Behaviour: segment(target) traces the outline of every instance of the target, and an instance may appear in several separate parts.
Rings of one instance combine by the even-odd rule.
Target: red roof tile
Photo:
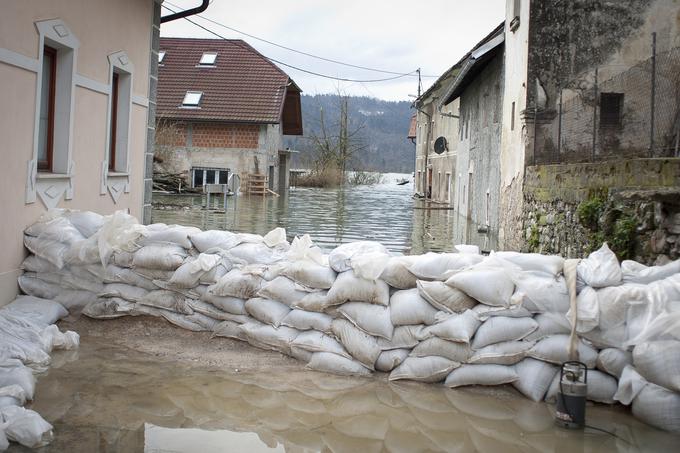
[[[243,40],[202,39],[182,38],[160,38],[160,50],[165,52],[165,56],[159,68],[157,99],[157,117],[190,120],[212,120],[236,122],[271,123],[280,123],[286,90],[300,90],[286,73],[268,60]],[[200,108],[182,108],[181,104],[187,91],[199,91],[204,93],[200,103]],[[214,67],[202,67],[198,65],[203,52],[214,52],[218,54]]]

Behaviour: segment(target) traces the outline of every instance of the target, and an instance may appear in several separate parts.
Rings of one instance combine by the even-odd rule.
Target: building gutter
[[[204,12],[208,7],[210,3],[210,0],[200,0],[203,2],[199,6],[189,9],[170,14],[171,15],[163,16],[160,19],[161,24],[179,19]]]

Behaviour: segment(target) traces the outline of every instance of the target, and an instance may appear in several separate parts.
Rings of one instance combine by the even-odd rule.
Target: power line
[[[309,57],[336,64],[379,73],[390,74],[404,76],[415,76],[414,71],[406,73],[384,70],[348,63],[337,60],[324,57],[299,50],[259,37],[237,29],[226,25],[198,13],[196,16],[208,22],[218,26],[260,41],[286,50],[304,55]],[[168,4],[176,8],[180,8],[179,6],[166,0],[162,6],[175,13],[175,11],[165,5]],[[431,78],[436,78],[440,76],[428,75],[423,75],[420,77]],[[192,21],[187,19],[190,22],[199,25]],[[391,79],[383,79],[387,81]]]

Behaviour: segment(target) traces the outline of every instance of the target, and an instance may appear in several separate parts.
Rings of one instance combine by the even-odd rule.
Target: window
[[[624,93],[600,93],[600,128],[615,127],[620,127],[621,125],[623,107],[624,97]]]
[[[109,170],[115,171],[116,165],[117,133],[119,92],[119,77],[118,73],[114,72],[112,78],[111,96],[112,98],[110,134],[109,145]]]
[[[230,169],[219,168],[193,167],[191,170],[192,182],[192,188],[201,187],[207,184],[227,184]]]
[[[199,107],[200,102],[202,98],[203,93],[194,91],[187,91],[184,98],[182,103],[182,107]]]
[[[446,178],[445,197],[445,201],[450,202],[451,200],[451,173],[446,173]]]
[[[40,96],[40,110],[39,131],[38,154],[38,170],[51,172],[53,161],[54,127],[55,95],[56,68],[57,66],[57,50],[48,46],[44,46],[43,54],[42,81]]]
[[[161,49],[158,54],[158,63],[161,64],[162,64],[166,54],[166,51],[162,51]]]
[[[511,131],[514,131],[515,125],[515,102],[512,102],[511,109],[510,127]]]
[[[118,177],[122,175],[108,175],[108,173],[128,173],[128,167],[129,131],[130,127],[131,109],[133,64],[122,50],[108,56],[109,61],[110,81],[109,110],[109,133],[104,164],[109,171],[104,173],[100,194],[106,193],[108,176]]]
[[[214,66],[216,61],[217,55],[219,55],[215,52],[204,52],[201,57],[199,64],[201,66]]]

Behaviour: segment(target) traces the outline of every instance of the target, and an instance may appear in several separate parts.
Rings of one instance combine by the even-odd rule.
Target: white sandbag
[[[247,242],[238,245],[230,249],[228,253],[235,258],[242,260],[249,264],[271,264],[283,258],[272,249],[261,243],[255,243]]]
[[[680,393],[673,392],[653,383],[647,383],[637,395],[633,401],[632,406],[632,412],[635,417],[650,425],[663,430],[675,433],[680,433]]]
[[[591,401],[606,404],[614,404],[614,396],[617,390],[618,386],[617,380],[613,377],[606,373],[595,370],[588,370],[587,375],[587,393],[586,398]],[[545,401],[549,403],[555,403],[558,395],[560,379],[560,373],[557,372],[545,397]]]
[[[361,278],[355,275],[354,271],[350,270],[339,274],[328,293],[328,297],[333,304],[338,304],[350,301],[372,303],[386,306],[389,302],[389,288],[387,284],[380,280],[369,280]]]
[[[535,313],[552,312],[566,313],[570,305],[569,295],[565,280],[563,276],[556,277],[548,274],[536,272],[521,272],[517,273],[513,273],[513,280],[516,286],[517,291],[521,292],[524,296],[521,300],[522,306],[531,312]]]
[[[173,243],[185,249],[189,249],[192,247],[192,243],[189,238],[192,235],[200,233],[201,230],[195,227],[175,225],[166,226],[159,228],[153,228],[155,225],[148,225],[143,237],[138,243],[142,246],[154,244],[158,244]]]
[[[202,276],[218,264],[222,260],[221,256],[214,254],[209,254],[201,253],[194,259],[189,259],[176,270],[168,283],[179,288],[191,288],[197,286]]]
[[[24,234],[31,237],[35,237],[45,241],[53,241],[63,243],[68,245],[86,238],[63,214],[55,211],[45,213],[36,223],[29,226],[24,230]]]
[[[330,289],[334,282],[337,275],[335,271],[328,266],[322,265],[312,261],[305,260],[289,262],[282,267],[281,275],[288,277],[300,284],[310,288],[325,289]]]
[[[76,332],[70,331],[61,332],[56,325],[53,324],[48,326],[40,332],[40,335],[43,340],[43,343],[46,347],[46,351],[49,352],[60,349],[69,350],[78,349],[80,337]]]
[[[325,352],[318,352],[313,354],[307,366],[308,369],[340,375],[353,376],[369,376],[372,372],[357,361],[331,353]]]
[[[571,330],[569,321],[564,314],[555,312],[547,312],[536,315],[533,319],[537,322],[538,326],[535,331],[527,335],[524,339],[528,341],[539,340],[552,335],[559,334],[569,334]]]
[[[290,354],[290,346],[300,332],[295,329],[282,326],[278,328],[265,324],[250,322],[241,325],[241,328],[248,338],[250,343],[258,347],[282,352],[286,354]]]
[[[103,291],[98,294],[99,297],[115,297],[124,299],[131,302],[137,302],[147,295],[148,291],[142,288],[122,283],[111,283],[105,285]]]
[[[263,241],[268,247],[272,248],[284,245],[288,245],[285,228],[277,227],[273,229],[263,237]]]
[[[281,320],[281,325],[294,328],[301,331],[314,329],[315,330],[328,333],[331,331],[331,325],[333,318],[326,314],[306,311],[297,309],[293,309]]]
[[[245,307],[245,299],[228,296],[217,296],[209,292],[207,287],[203,285],[199,285],[194,290],[199,294],[200,299],[215,306],[216,308],[229,313],[237,315],[247,315],[248,313]]]
[[[343,319],[337,319],[332,322],[331,328],[333,333],[340,341],[345,348],[352,356],[356,360],[360,362],[370,369],[374,370],[374,364],[381,352],[381,348],[378,345],[375,337],[369,335],[355,327],[351,322]]]
[[[633,350],[633,363],[638,373],[648,381],[676,392],[680,392],[680,341],[670,340],[663,341],[653,341],[637,344]]]
[[[109,263],[113,254],[119,251],[134,252],[139,248],[137,242],[143,234],[146,229],[143,225],[140,225],[136,218],[122,211],[117,211],[112,215],[108,217],[97,234],[97,240],[102,266]]]
[[[162,317],[166,319],[169,322],[183,329],[194,331],[205,331],[212,332],[219,322],[214,319],[197,312],[187,315],[160,309],[159,311]]]
[[[339,306],[338,311],[358,328],[372,336],[382,337],[388,340],[392,338],[394,329],[391,319],[391,307],[384,306],[360,302],[349,302]]]
[[[133,267],[138,268],[144,268],[171,271],[176,270],[183,262],[187,256],[187,252],[181,247],[177,245],[168,243],[163,245],[159,244],[149,245],[143,247],[134,253],[133,262]]]
[[[401,364],[409,355],[410,349],[393,349],[381,352],[376,361],[375,366],[375,370],[388,373]]]
[[[26,318],[45,326],[56,323],[60,319],[68,315],[67,310],[59,303],[51,300],[30,296],[18,296],[14,301],[5,306],[0,309],[0,313],[10,313],[16,316]]]
[[[520,340],[538,328],[538,323],[531,318],[522,317],[518,318],[502,317],[492,317],[485,321],[477,330],[471,343],[471,347],[476,350],[480,349],[492,344],[509,341]]]
[[[396,256],[388,259],[384,269],[379,278],[391,286],[398,289],[410,289],[416,287],[416,283],[417,279],[415,275],[410,272],[408,268],[415,263],[417,256]]]
[[[555,364],[560,365],[565,362],[570,360],[569,355],[569,351],[570,339],[569,335],[552,335],[541,340],[527,353],[531,357]],[[578,339],[577,343],[579,357],[578,360],[585,364],[589,368],[594,368],[597,360],[597,351],[592,347],[583,342],[583,340]]]
[[[563,272],[564,258],[556,255],[544,255],[537,253],[524,253],[509,251],[500,251],[495,253],[496,256],[512,263],[520,267],[522,271],[534,271],[549,274],[555,276]]]
[[[0,387],[0,408],[12,405],[15,406],[24,406],[27,400],[25,392],[21,387],[15,384],[11,384],[11,385]],[[1,441],[0,446],[1,448]]]
[[[253,320],[250,316],[246,315],[229,313],[221,310],[211,304],[201,300],[191,299],[186,299],[188,305],[195,313],[199,313],[203,315],[218,321],[222,321],[226,320],[241,324]]]
[[[242,341],[247,341],[247,337],[241,328],[240,329],[241,324],[233,321],[225,320],[215,326],[213,330],[213,337],[216,336],[230,338]]]
[[[446,378],[444,385],[451,388],[472,385],[481,385],[490,386],[511,383],[518,381],[519,377],[514,368],[515,367],[490,364],[482,364],[476,365],[464,364],[452,371]]]
[[[506,341],[504,342],[491,344],[475,351],[473,355],[470,357],[468,362],[472,364],[489,364],[512,365],[522,360],[526,357],[528,352],[533,346],[535,342],[527,341]]]
[[[478,317],[473,311],[468,310],[460,314],[454,314],[442,321],[426,328],[429,333],[442,339],[459,342],[468,343],[475,333],[480,324]]]
[[[467,362],[472,354],[469,344],[450,341],[436,337],[432,337],[420,342],[414,347],[409,356],[416,357],[440,356],[456,362],[463,363]]]
[[[289,278],[283,276],[279,276],[268,282],[263,282],[263,283],[257,294],[259,297],[273,299],[289,306],[305,297],[310,291],[307,287],[306,289]]]
[[[352,263],[364,255],[368,255],[372,257],[381,257],[378,261],[382,260],[382,264],[383,270],[389,257],[389,252],[381,243],[370,241],[359,241],[340,245],[332,250],[328,257],[330,267],[337,272],[345,272],[353,269]],[[382,270],[381,270],[372,279],[378,278]]]
[[[445,280],[453,274],[483,261],[484,257],[479,255],[464,253],[437,253],[429,252],[414,258],[414,263],[408,268],[410,272],[420,279],[427,280]]]
[[[217,249],[228,250],[239,244],[241,240],[237,234],[228,231],[214,230],[207,230],[209,231],[198,232],[194,234],[190,234],[189,238],[196,249],[202,253],[212,249]]]
[[[0,365],[0,387],[4,387],[12,385],[16,385],[22,388],[28,400],[32,400],[35,392],[35,383],[36,381],[30,368],[23,365],[19,360],[13,359],[4,359]]]
[[[533,401],[542,401],[552,382],[555,375],[558,371],[557,367],[549,363],[531,358],[526,358],[514,365],[514,368],[519,378],[512,384],[518,391]]]
[[[313,292],[308,294],[303,298],[291,304],[291,307],[307,311],[319,312],[323,312],[334,306],[341,304],[342,302],[337,302],[328,298],[328,291],[320,291],[318,292]]]
[[[596,251],[592,252],[587,258],[580,261],[577,267],[577,274],[579,279],[583,281],[586,285],[595,288],[599,288],[619,285],[622,281],[622,274],[621,267],[615,254],[608,248],[607,243],[603,243],[602,247]]]
[[[454,246],[455,251],[459,253],[464,253],[480,255],[480,250],[479,246],[475,245],[467,244],[458,244]]]
[[[603,371],[617,378],[618,379],[626,366],[633,364],[633,357],[631,352],[615,348],[606,348],[599,351],[596,366],[599,370]]]
[[[32,272],[28,272],[18,276],[18,285],[23,293],[35,297],[47,299],[54,299],[63,289],[58,285],[49,283],[37,278],[37,274]]]
[[[60,270],[64,265],[64,258],[69,250],[69,246],[63,243],[52,240],[43,239],[27,235],[24,235],[24,245],[30,252],[46,260],[51,263]]]
[[[431,356],[429,357],[408,357],[396,368],[390,373],[389,378],[390,381],[405,379],[429,383],[440,382],[455,368],[461,365],[460,363],[452,361],[446,358],[437,356]]]
[[[262,277],[249,273],[245,273],[239,269],[233,269],[225,275],[215,284],[208,288],[208,292],[214,295],[221,296],[229,296],[244,299],[249,299],[255,296],[259,290],[263,281]]]
[[[576,319],[577,319],[576,330],[579,333],[585,333],[591,331],[599,325],[600,310],[597,291],[590,287],[584,287],[578,295],[576,300],[577,304],[577,308]],[[573,316],[571,308],[566,313],[566,319],[572,319]]]
[[[417,280],[416,286],[420,295],[435,308],[442,311],[450,313],[460,313],[477,305],[477,301],[473,299],[459,289],[451,287],[440,281],[433,281]]]
[[[130,268],[133,266],[134,254],[133,252],[125,251],[114,251],[111,256],[110,261],[114,264],[121,267]]]
[[[88,211],[70,211],[66,216],[71,223],[85,238],[89,238],[98,232],[104,224],[105,220],[104,216],[94,212]]]
[[[158,288],[154,285],[152,279],[143,276],[138,273],[139,269],[135,270],[130,269],[107,266],[105,269],[108,277],[114,277],[116,282],[124,283],[148,290],[153,290]],[[88,267],[91,273],[93,268]]]
[[[253,298],[246,301],[245,306],[246,309],[251,316],[263,323],[278,327],[283,319],[288,315],[291,310],[288,306],[280,302],[269,299],[261,298]]]
[[[138,301],[139,304],[171,311],[174,312],[184,314],[192,314],[193,311],[188,304],[186,299],[182,294],[167,290],[154,290],[156,291],[151,291]]]
[[[481,322],[493,317],[525,318],[529,318],[534,315],[521,305],[512,305],[508,308],[491,306],[483,304],[476,304],[472,309],[477,315]]]
[[[415,288],[414,289],[402,290],[394,292],[390,299],[390,309],[391,323],[396,326],[399,325],[411,325],[422,324],[431,325],[436,322],[435,316],[439,311],[430,304],[420,295],[419,290]]]
[[[113,319],[131,315],[135,304],[118,298],[109,298],[94,301],[86,305],[82,310],[82,314],[93,319]]]
[[[487,305],[509,307],[515,286],[507,271],[501,268],[489,267],[475,267],[475,268],[460,272],[447,279],[446,284],[459,289],[478,301]]]
[[[234,268],[234,264],[231,260],[226,257],[221,257],[220,261],[211,269],[201,274],[199,278],[199,283],[208,285],[216,283],[219,279],[225,275]]]
[[[28,272],[42,273],[45,272],[55,272],[59,270],[55,265],[48,261],[36,255],[31,254],[23,261],[20,268]]]
[[[381,350],[389,350],[405,348],[409,349],[414,347],[421,341],[432,337],[432,334],[426,330],[426,326],[420,325],[414,326],[398,326],[394,328],[394,331],[391,339],[377,338],[378,344]]]
[[[664,265],[658,266],[648,266],[629,260],[625,260],[621,263],[622,279],[624,283],[629,283],[648,284],[656,281],[661,280],[680,273],[680,258]]]
[[[291,347],[302,349],[311,352],[326,352],[331,353],[351,359],[352,357],[341,344],[334,338],[321,332],[315,330],[301,331],[291,343]]]
[[[3,420],[4,432],[8,439],[30,448],[37,448],[48,444],[53,439],[52,429],[52,425],[47,422],[35,411],[16,406],[8,406],[0,409],[0,416]]]

